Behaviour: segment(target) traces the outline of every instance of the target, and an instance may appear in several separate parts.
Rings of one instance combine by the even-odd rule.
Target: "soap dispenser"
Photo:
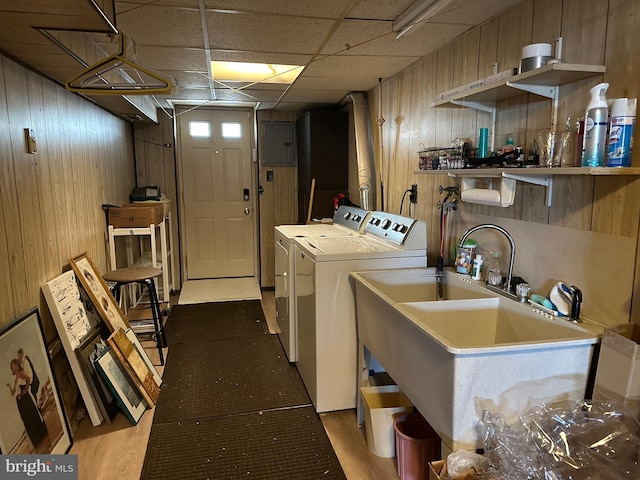
[[[587,107],[585,119],[585,128],[583,144],[582,162],[581,163],[583,167],[601,167],[605,165],[607,147],[606,142],[606,138],[608,119],[608,109],[606,97],[606,92],[609,86],[609,83],[600,83],[590,90],[591,99]]]

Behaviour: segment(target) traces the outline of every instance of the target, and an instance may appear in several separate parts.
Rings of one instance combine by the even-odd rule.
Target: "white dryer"
[[[351,272],[364,270],[421,267],[427,266],[427,247],[426,224],[422,221],[383,212],[372,212],[365,227],[365,235],[358,236],[327,238],[300,238],[295,240],[295,288],[298,335],[298,358],[296,364],[315,408],[318,413],[352,408],[356,408],[357,388],[357,347],[355,297],[354,288],[349,277]]]
[[[363,234],[366,221],[372,212],[351,206],[340,206],[333,216],[333,224],[292,225],[275,226],[275,289],[276,319],[280,330],[278,334],[288,359],[291,363],[297,361],[297,338],[295,298],[295,272],[294,239],[307,237],[322,238],[344,237]]]

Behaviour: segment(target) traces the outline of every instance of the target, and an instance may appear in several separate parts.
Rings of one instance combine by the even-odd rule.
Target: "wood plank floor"
[[[112,424],[93,427],[88,418],[84,419],[78,427],[70,453],[78,455],[80,480],[134,480],[140,478],[153,417],[153,410],[147,410],[136,427],[132,426],[124,416],[119,413]],[[370,453],[366,444],[365,430],[357,427],[355,409],[321,414],[321,419],[346,475],[349,480],[393,480],[398,478],[395,459],[382,458]],[[275,304],[272,291],[263,292],[263,307],[270,329],[275,329]],[[152,360],[157,364],[157,351],[153,348],[147,348]],[[160,374],[163,367],[158,367]]]

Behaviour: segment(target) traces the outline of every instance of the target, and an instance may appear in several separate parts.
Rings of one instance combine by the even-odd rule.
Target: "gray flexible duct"
[[[375,173],[375,166],[372,153],[372,144],[368,111],[368,105],[366,97],[363,92],[351,92],[347,97],[353,104],[353,112],[358,172],[358,178],[360,198],[360,207],[368,210],[375,209],[376,204]]]

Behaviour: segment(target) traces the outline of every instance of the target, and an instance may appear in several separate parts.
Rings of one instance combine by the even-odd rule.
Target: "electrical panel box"
[[[265,166],[296,166],[297,158],[296,133],[294,122],[274,121],[261,121],[262,153],[261,163]]]

